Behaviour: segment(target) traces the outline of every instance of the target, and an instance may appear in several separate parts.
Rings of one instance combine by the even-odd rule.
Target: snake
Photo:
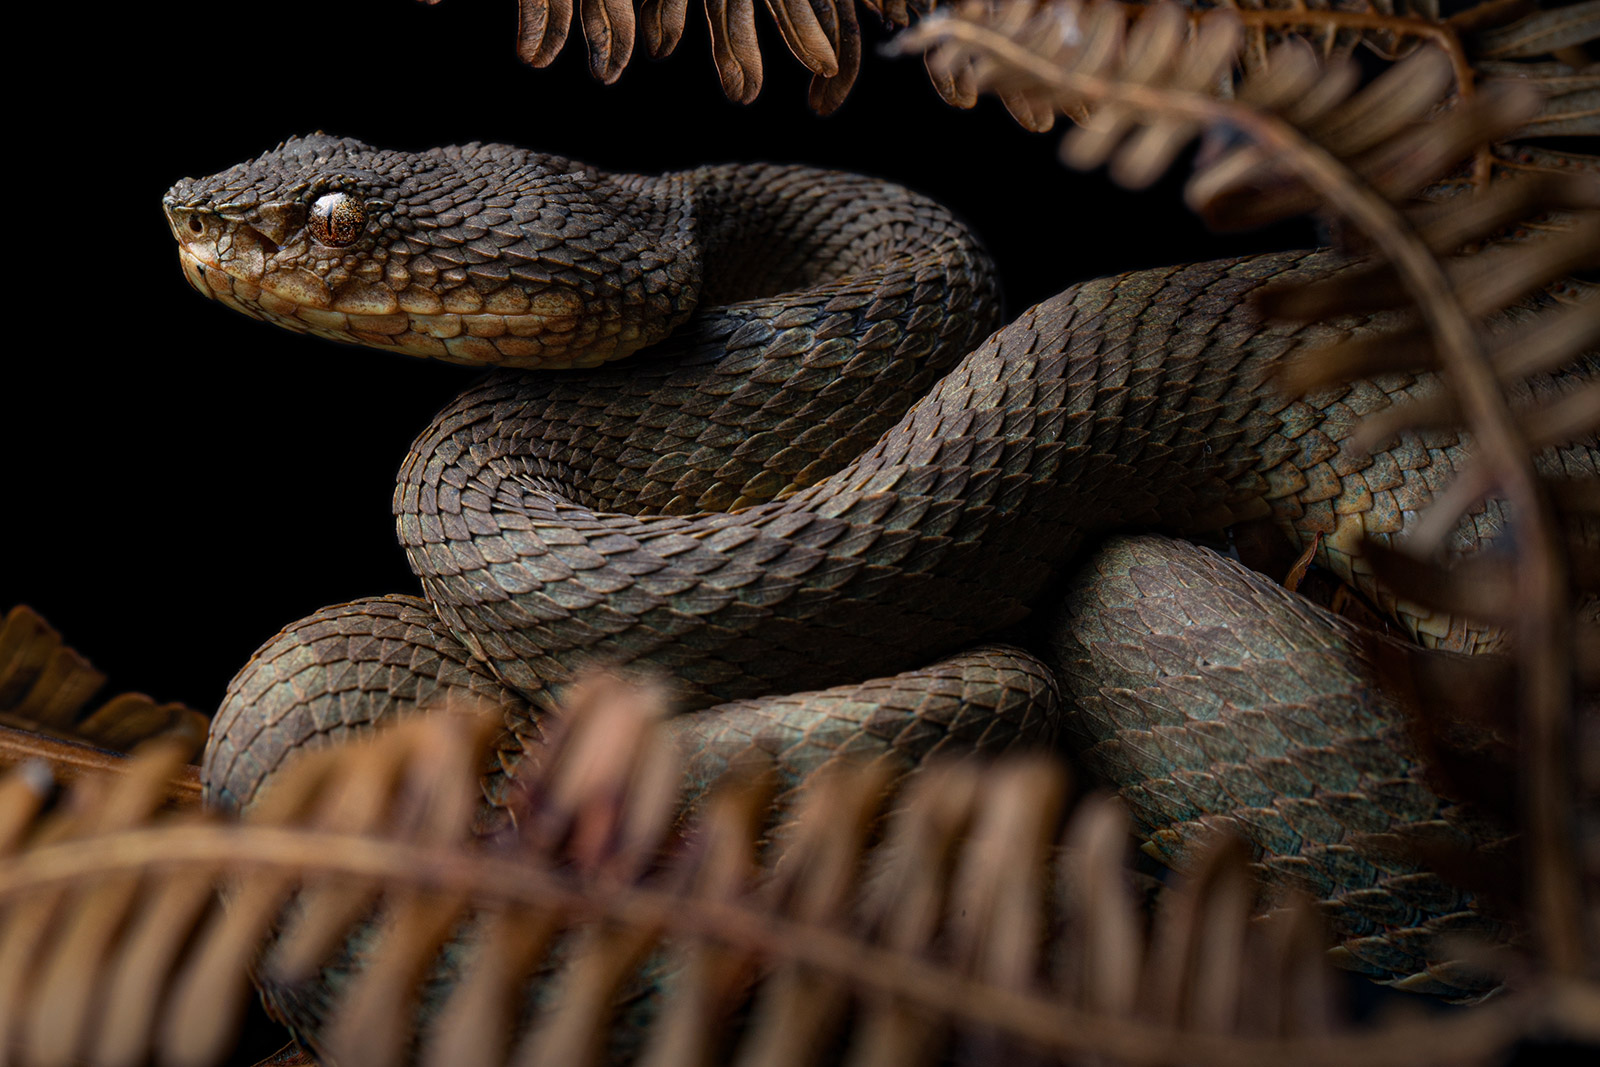
[[[393,493],[397,532],[422,591],[326,607],[269,639],[229,685],[204,752],[203,779],[210,804],[246,809],[292,755],[464,695],[504,707],[505,731],[482,787],[491,823],[527,746],[538,744],[564,684],[592,669],[650,669],[666,680],[679,713],[667,724],[697,790],[753,752],[770,761],[789,790],[834,760],[885,757],[910,770],[940,755],[1058,746],[1120,791],[1148,848],[1176,865],[1218,826],[1243,836],[1267,880],[1320,901],[1343,965],[1406,989],[1471,998],[1494,982],[1434,951],[1442,932],[1513,936],[1506,920],[1396,846],[1409,831],[1482,849],[1506,837],[1432,782],[1407,733],[1404,700],[1378,681],[1377,660],[1400,643],[1374,636],[1215,551],[1175,538],[1265,520],[1399,619],[1413,639],[1402,655],[1448,661],[1501,647],[1496,632],[1390,595],[1359,554],[1363,538],[1395,541],[1469,459],[1472,441],[1455,431],[1408,432],[1369,452],[1350,439],[1363,415],[1440,390],[1435,373],[1393,373],[1293,398],[1274,384],[1283,360],[1393,324],[1381,313],[1310,324],[1268,321],[1252,302],[1264,288],[1330,278],[1348,264],[1330,251],[1285,251],[1080,281],[1000,327],[995,273],[976,238],[943,207],[890,181],[796,166],[729,164],[658,176],[611,174],[563,157],[479,142],[410,153],[316,133],[207,178],[178,181],[162,201],[187,280],[203,295],[288,330],[370,348],[485,367],[488,375],[452,400],[410,446]],[[1541,472],[1592,479],[1600,462],[1592,436],[1541,453]],[[1489,499],[1463,519],[1451,551],[1469,553],[1508,524],[1503,504]],[[1566,392],[1595,376],[1593,354],[1528,386]],[[314,1033],[316,998],[277,991],[278,1011]]]

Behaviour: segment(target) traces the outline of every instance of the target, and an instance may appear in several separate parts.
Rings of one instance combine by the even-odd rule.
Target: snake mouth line
[[[569,312],[554,315],[396,311],[384,314],[365,314],[313,306],[283,296],[284,288],[237,276],[209,258],[180,243],[179,258],[186,280],[201,294],[253,318],[291,330],[339,342],[468,365],[539,369],[591,368],[639,347],[636,329],[604,316],[583,317]]]

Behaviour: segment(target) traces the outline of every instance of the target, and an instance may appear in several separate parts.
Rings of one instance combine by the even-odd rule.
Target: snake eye
[[[357,198],[346,193],[339,192],[325,195],[315,201],[310,212],[310,229],[316,240],[325,245],[338,248],[347,246],[355,242],[361,234],[365,223],[365,214],[363,206]]]

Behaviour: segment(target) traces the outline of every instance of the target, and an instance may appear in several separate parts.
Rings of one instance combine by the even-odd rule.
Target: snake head
[[[695,306],[700,276],[692,213],[664,183],[609,177],[563,158],[497,145],[454,146],[418,153],[391,151],[320,134],[290,140],[255,160],[206,178],[179,180],[162,201],[186,277],[196,290],[253,317],[334,340],[462,363],[539,368],[589,366],[622,357],[667,335]]]

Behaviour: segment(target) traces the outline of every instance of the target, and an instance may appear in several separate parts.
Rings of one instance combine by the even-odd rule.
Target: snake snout
[[[213,231],[215,227],[208,222],[208,213],[193,206],[182,204],[169,195],[163,199],[162,205],[164,214],[174,238],[183,246],[195,241],[205,240],[209,236],[215,236],[208,231]]]
[[[196,291],[209,298],[216,298],[220,290],[228,287],[222,274],[216,247],[218,223],[214,216],[194,206],[181,203],[170,194],[163,198],[163,211],[171,231],[178,244],[180,264],[185,278]],[[208,270],[216,275],[208,282]]]

